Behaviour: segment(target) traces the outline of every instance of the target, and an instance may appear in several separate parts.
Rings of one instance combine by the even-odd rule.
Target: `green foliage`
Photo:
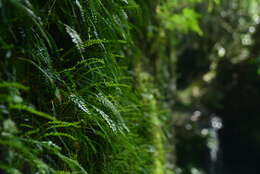
[[[138,7],[139,2],[122,0],[112,1],[92,0],[88,1],[78,0],[53,1],[1,0],[0,5],[0,54],[2,58],[0,62],[0,150],[0,173],[24,173],[57,174],[80,173],[84,174],[105,173],[117,174],[138,173],[163,173],[164,167],[163,137],[160,122],[160,108],[156,103],[156,98],[148,99],[143,99],[142,94],[154,96],[153,92],[145,91],[151,82],[134,81],[127,68],[131,66],[127,59],[132,58],[128,51],[132,52],[132,57],[137,57],[139,50],[134,46],[135,38],[134,31],[140,30],[132,25],[130,18],[139,18],[135,11],[142,11],[141,7]],[[141,90],[137,88],[136,84],[143,86]],[[145,4],[149,6],[149,2],[141,1]],[[134,66],[137,62],[131,61]],[[142,15],[146,15],[145,9]]]
[[[201,30],[198,22],[199,18],[199,14],[193,9],[189,7],[185,7],[181,9],[176,9],[178,3],[175,1],[169,1],[165,3],[158,7],[158,15],[162,22],[163,27],[169,30],[176,30],[180,32],[187,33],[191,31],[195,32],[200,35],[202,35],[203,34]],[[191,2],[185,2],[189,4],[192,3],[196,3],[201,1],[193,1]],[[175,12],[174,14],[174,10],[180,12]]]
[[[209,33],[203,30],[202,11],[206,9],[206,13],[214,13],[215,4],[222,4],[221,0],[186,0],[182,1],[174,0],[156,0],[152,1],[136,0],[87,0],[42,1],[30,0],[0,0],[0,54],[2,58],[0,62],[0,159],[0,173],[22,173],[65,174],[75,173],[90,174],[136,174],[161,174],[169,171],[166,166],[165,134],[168,124],[169,107],[173,105],[173,99],[176,95],[175,80],[179,74],[175,75],[177,58],[176,43],[186,48],[182,43],[193,44],[185,41],[185,36],[190,34],[196,39]]]

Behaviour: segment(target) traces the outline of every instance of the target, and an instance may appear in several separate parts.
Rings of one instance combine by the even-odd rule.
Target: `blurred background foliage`
[[[259,41],[260,31],[259,0],[231,0],[156,0],[152,1],[142,0],[69,0],[62,1],[10,0],[0,0],[0,158],[0,173],[18,174],[22,173],[57,174],[81,173],[86,174],[118,174],[129,173],[152,174],[235,174],[243,173],[258,174],[260,170],[258,165],[260,150],[260,143],[258,123],[260,122],[258,105],[260,81]]]

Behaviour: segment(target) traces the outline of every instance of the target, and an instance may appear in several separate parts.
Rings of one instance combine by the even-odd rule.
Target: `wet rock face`
[[[217,72],[217,76],[212,86],[207,95],[212,95],[212,93],[222,95],[218,98],[217,105],[215,105],[216,101],[210,101],[211,97],[204,96],[208,99],[203,103],[213,112],[214,112],[222,118],[225,127],[219,131],[220,143],[220,148],[222,149],[223,169],[229,173],[227,174],[246,174],[244,173],[256,174],[260,173],[260,166],[258,163],[260,160],[260,90],[260,77],[257,73],[258,65],[253,64],[249,61],[245,61],[238,64],[232,64],[228,61],[224,61],[219,64]]]

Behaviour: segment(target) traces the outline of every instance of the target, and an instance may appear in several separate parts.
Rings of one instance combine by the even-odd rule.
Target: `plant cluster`
[[[131,18],[138,18],[138,14],[141,10],[137,2],[124,0],[92,0],[88,1],[80,0],[51,1],[3,0],[0,4],[0,54],[1,58],[0,67],[0,173],[37,173],[41,174],[54,173],[59,174],[80,173],[84,174],[99,173],[145,173],[162,172],[164,156],[163,149],[163,137],[159,117],[160,113],[153,92],[146,90],[146,85],[153,82],[146,80],[134,81],[131,76],[134,71],[128,62],[127,52],[134,51],[134,43],[131,31],[132,27]],[[145,75],[137,79],[146,79]]]

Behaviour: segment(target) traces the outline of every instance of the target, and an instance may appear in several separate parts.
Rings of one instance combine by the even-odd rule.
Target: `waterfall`
[[[218,130],[220,130],[223,126],[222,121],[219,117],[215,116],[212,116],[210,120],[210,127],[208,130],[208,134],[209,136],[208,140],[208,144],[207,144],[210,150],[210,160],[211,158],[210,165],[210,174],[221,174],[219,173],[220,167],[219,165],[220,159],[219,160],[220,155],[220,146],[219,141]]]

